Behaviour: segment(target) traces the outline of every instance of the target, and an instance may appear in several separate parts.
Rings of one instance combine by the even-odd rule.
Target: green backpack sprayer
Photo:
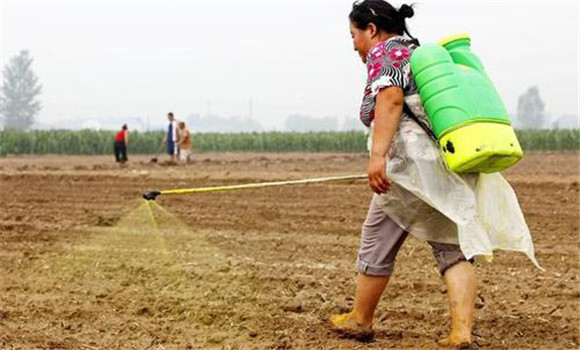
[[[469,35],[454,35],[443,40],[438,44],[425,44],[416,49],[411,56],[411,69],[425,109],[434,133],[449,169],[455,172],[476,172],[491,173],[503,170],[517,163],[523,157],[523,152],[512,127],[509,116],[499,95],[485,72],[481,61],[471,50],[470,45],[471,41]]]

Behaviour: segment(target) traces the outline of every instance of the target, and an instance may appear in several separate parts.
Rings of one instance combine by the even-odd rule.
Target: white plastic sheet
[[[491,259],[494,249],[517,251],[525,253],[536,266],[541,269],[535,258],[532,238],[514,191],[500,173],[488,174],[459,174],[448,171],[436,145],[412,119],[403,118],[387,156],[387,175],[392,184],[389,192],[378,196],[377,202],[396,223],[418,238],[437,242],[459,244],[464,255],[469,259],[478,255]],[[421,109],[413,108],[413,104],[409,103],[415,114],[423,117]],[[373,137],[371,129],[369,140]]]

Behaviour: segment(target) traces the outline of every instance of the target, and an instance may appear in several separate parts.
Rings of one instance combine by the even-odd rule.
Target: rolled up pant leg
[[[363,225],[359,253],[357,261],[357,268],[358,272],[366,275],[377,276],[390,276],[394,269],[396,256],[401,247],[408,235],[406,231],[395,223],[382,209],[373,198],[366,219]],[[452,266],[462,261],[468,261],[473,264],[473,259],[467,260],[463,254],[459,245],[434,242],[428,241],[433,250],[433,253],[438,263],[439,272],[443,275]]]
[[[359,253],[357,263],[357,269],[359,273],[372,276],[390,276],[394,268],[396,255],[407,237],[408,233],[389,218],[373,198],[366,219],[363,225]]]
[[[470,263],[474,263],[474,259],[467,260],[461,250],[459,245],[454,244],[450,244],[440,243],[429,241],[428,243],[430,244],[433,250],[433,254],[438,262],[438,268],[441,275],[444,275],[447,270],[454,265],[462,261],[469,261]]]

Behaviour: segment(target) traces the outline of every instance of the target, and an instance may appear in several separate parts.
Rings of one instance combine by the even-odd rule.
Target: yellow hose
[[[160,191],[160,194],[165,195],[200,193],[217,192],[234,190],[259,188],[268,187],[282,186],[299,185],[315,183],[321,183],[325,182],[347,180],[365,179],[369,176],[365,175],[355,175],[339,176],[320,178],[315,178],[298,180],[282,181],[270,182],[254,183],[238,185],[221,186],[213,187],[206,187],[182,189],[173,189]]]

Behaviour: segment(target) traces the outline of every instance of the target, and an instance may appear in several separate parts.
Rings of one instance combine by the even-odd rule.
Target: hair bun
[[[414,11],[411,6],[404,4],[399,8],[398,13],[404,18],[409,18],[413,17],[414,13]]]

